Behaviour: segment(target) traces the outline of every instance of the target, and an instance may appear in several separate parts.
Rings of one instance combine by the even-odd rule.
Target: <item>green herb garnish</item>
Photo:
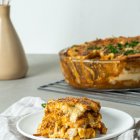
[[[119,43],[118,42],[117,46],[119,49],[123,49],[123,45]]]
[[[127,41],[125,44],[125,47],[129,48],[130,47],[131,47],[129,43]]]
[[[102,47],[95,46],[91,46],[86,49],[88,50],[100,50],[101,48]]]
[[[132,41],[131,44],[132,47],[134,47],[138,45],[140,43],[137,41]]]
[[[44,109],[46,107],[46,103],[42,103],[41,105]]]
[[[124,55],[134,54],[137,53],[135,50],[126,50],[128,51],[124,52]]]
[[[95,50],[100,50],[101,48],[102,47],[97,47],[96,45]]]
[[[128,51],[124,52],[124,56],[125,55],[133,54],[140,53],[140,50],[126,50]]]
[[[107,46],[110,53],[118,53],[119,51],[117,48],[112,45],[109,45]]]
[[[138,45],[140,43],[137,41],[133,41],[129,43],[127,42],[125,43],[125,47],[129,48],[130,47],[134,47]]]

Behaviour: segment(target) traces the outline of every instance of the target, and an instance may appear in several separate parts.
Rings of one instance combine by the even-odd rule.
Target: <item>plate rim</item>
[[[107,107],[102,106],[101,109],[105,110],[107,109],[111,110],[118,111],[121,113],[125,114],[126,115],[131,119],[131,123],[129,127],[126,129],[120,132],[121,131],[119,131],[114,134],[108,134],[106,137],[106,135],[103,137],[99,138],[95,138],[87,139],[88,140],[106,140],[112,138],[114,138],[127,131],[127,130],[131,130],[129,129],[133,128],[135,122],[133,117],[128,113],[126,112],[115,108]],[[16,124],[17,131],[24,136],[32,139],[45,140],[49,139],[52,140],[65,140],[61,138],[51,138],[39,137],[28,134],[21,130],[19,126],[21,121],[25,119],[26,118],[27,118],[32,115],[36,114],[43,113],[44,110],[42,108],[42,110],[31,113],[24,116],[19,119]]]

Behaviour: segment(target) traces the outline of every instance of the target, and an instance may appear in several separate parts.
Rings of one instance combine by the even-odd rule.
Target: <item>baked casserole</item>
[[[100,109],[101,107],[99,102],[97,102],[85,97],[78,98],[70,97],[66,97],[68,98],[63,98],[56,100],[49,100],[45,108],[45,114],[42,121],[37,130],[37,134],[34,135],[39,136],[41,136],[49,138],[61,138],[75,140],[86,139],[91,138],[95,138],[97,133],[104,134],[106,134],[107,130],[107,129],[101,120],[103,118],[102,117],[100,113]]]
[[[140,86],[140,36],[132,37],[124,37],[120,36],[122,37],[117,37],[102,39],[98,39],[94,41],[86,42],[83,44],[78,45],[74,45],[71,47],[63,50],[59,53],[60,57],[60,61],[62,69],[65,79],[66,82],[72,86],[78,88],[88,88],[107,89],[114,88],[112,89],[121,88],[139,88]]]

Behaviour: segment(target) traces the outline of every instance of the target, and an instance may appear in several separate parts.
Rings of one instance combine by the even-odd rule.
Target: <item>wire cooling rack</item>
[[[82,96],[86,96],[86,97],[98,99],[103,100],[114,102],[121,103],[129,104],[134,105],[140,106],[140,88],[134,89],[119,89],[105,90],[89,89],[77,89],[73,88],[67,84],[64,80],[59,80],[61,81],[56,81],[56,82],[45,85],[39,87],[40,90],[44,90],[46,91],[58,93],[71,95]]]

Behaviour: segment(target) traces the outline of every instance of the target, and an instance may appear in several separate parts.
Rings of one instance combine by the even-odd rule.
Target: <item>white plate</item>
[[[103,121],[108,129],[107,134],[105,135],[100,135],[96,138],[93,139],[95,140],[103,140],[115,137],[128,130],[133,127],[134,123],[134,121],[132,117],[128,114],[122,111],[111,108],[103,107],[101,109],[101,113],[103,117]],[[34,133],[36,133],[36,130],[38,126],[41,122],[43,115],[43,111],[35,113],[26,116],[20,119],[17,123],[17,130],[23,135],[29,138],[40,140],[52,140],[52,138],[46,138],[33,136]]]

